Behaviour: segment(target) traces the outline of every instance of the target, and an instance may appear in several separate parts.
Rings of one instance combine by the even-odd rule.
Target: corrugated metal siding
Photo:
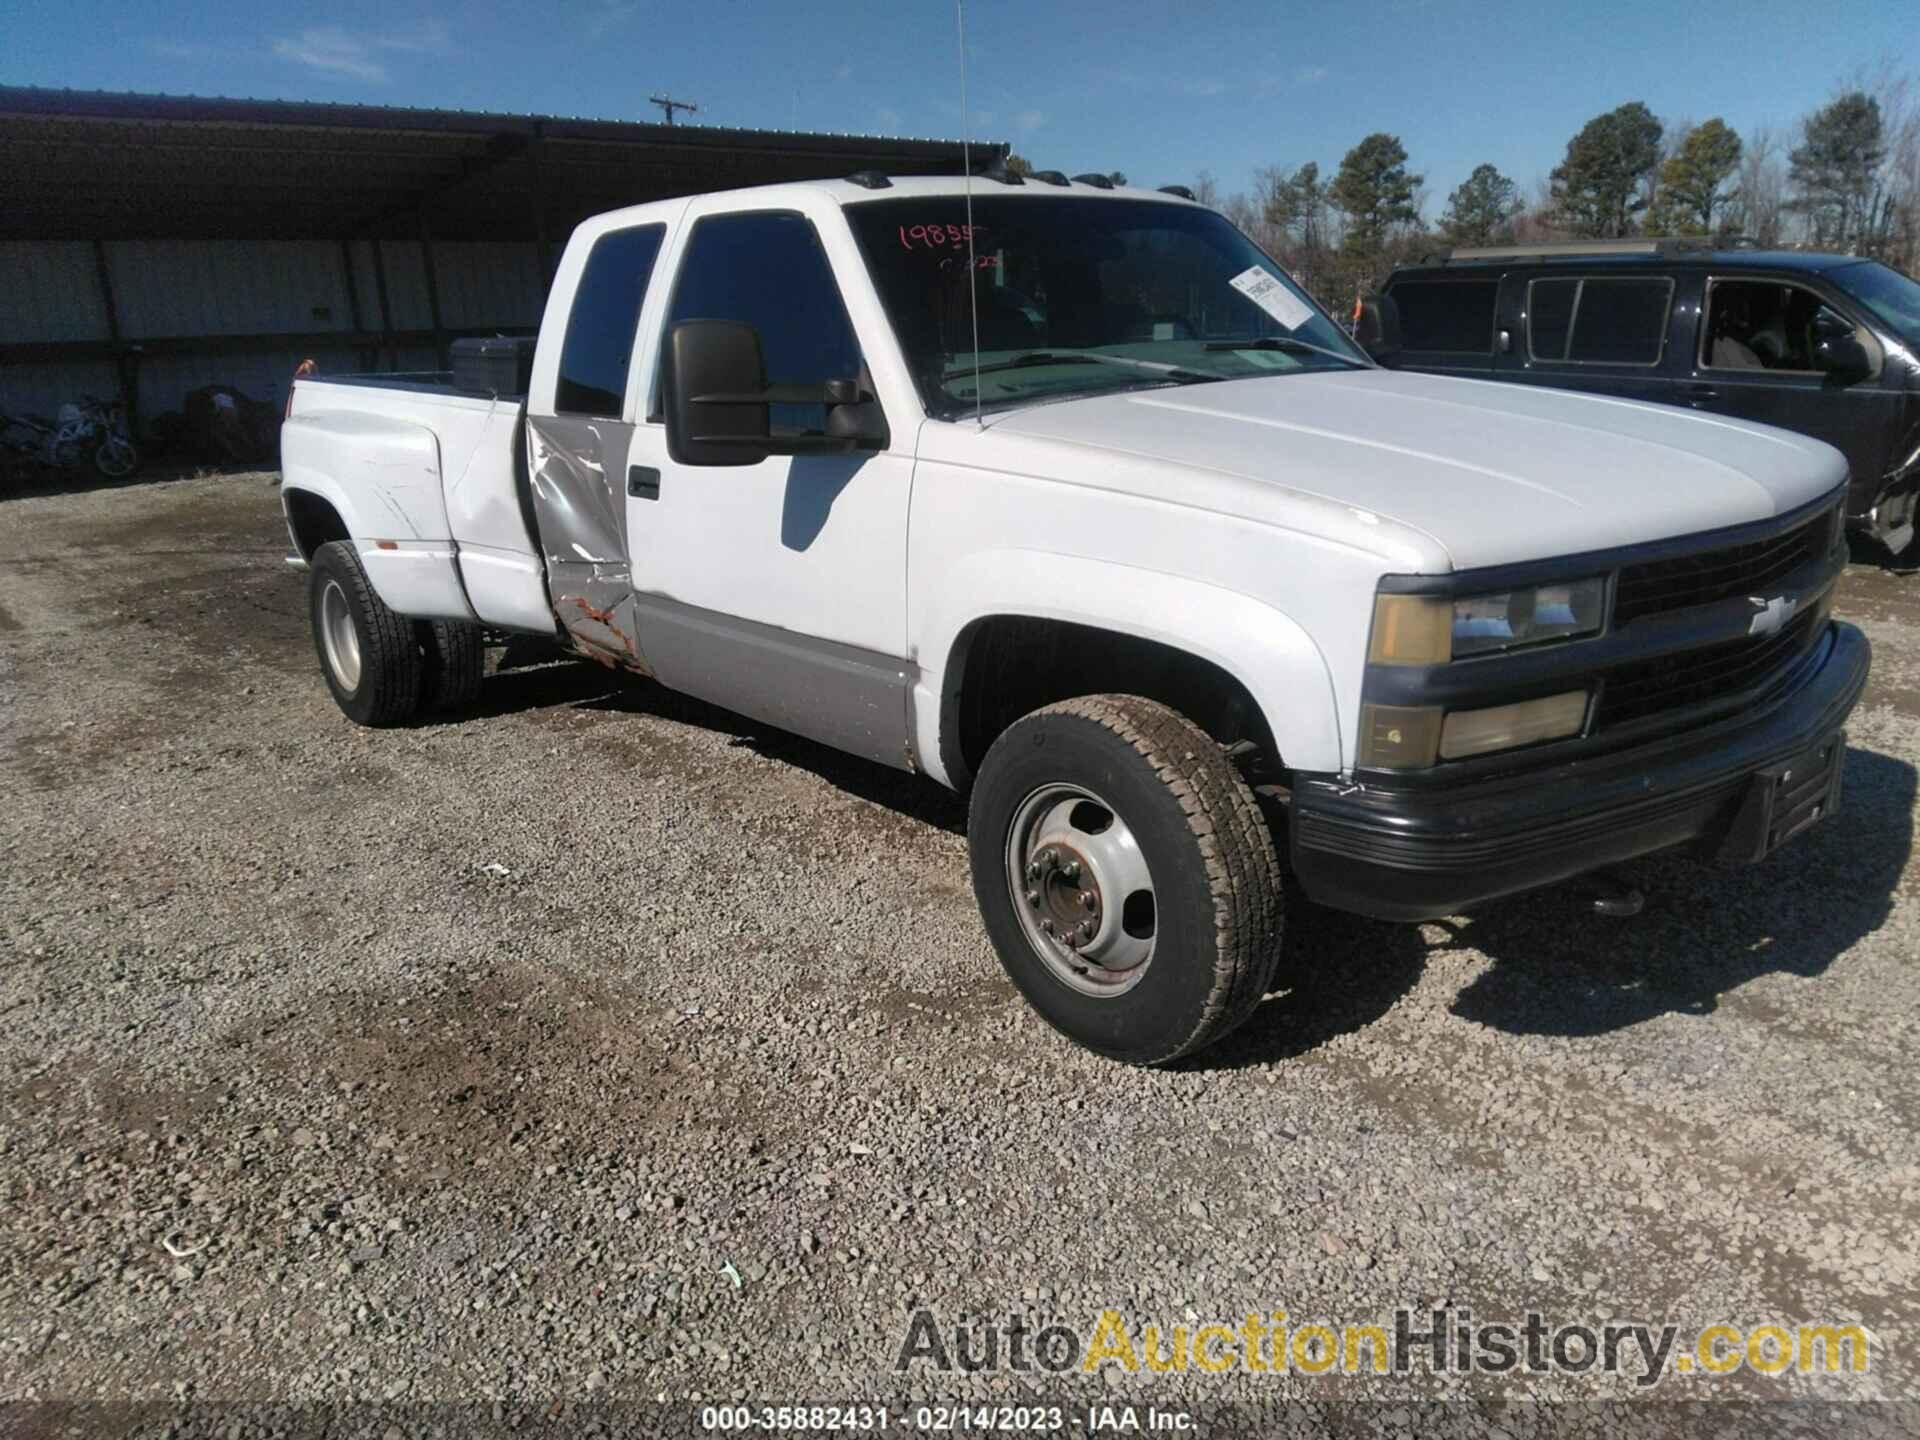
[[[134,241],[109,241],[105,252],[124,339],[375,332],[382,328],[372,241],[351,245],[358,295],[358,323],[338,241]],[[109,332],[91,242],[0,242],[0,343],[106,340]],[[434,245],[442,326],[451,329],[535,327],[544,303],[545,284],[532,243],[450,242]],[[357,372],[362,356],[350,347],[289,345],[245,353],[154,355],[140,357],[138,407],[143,419],[180,407],[186,393],[207,384],[229,384],[261,400],[278,401],[297,362],[311,356],[327,371]],[[83,393],[116,395],[118,376],[110,360],[0,366],[0,410],[47,411]],[[432,329],[422,247],[417,241],[381,242],[392,330]],[[374,357],[378,368],[431,369],[437,363],[430,349]]]
[[[7,277],[0,287],[0,338],[16,341],[52,341],[105,339],[108,334],[105,308],[98,284],[94,252],[90,241],[70,242],[0,242],[0,275]]]
[[[283,331],[302,332],[352,328],[341,255],[338,243],[251,241],[125,241],[108,244],[107,253],[124,337],[233,335]]]

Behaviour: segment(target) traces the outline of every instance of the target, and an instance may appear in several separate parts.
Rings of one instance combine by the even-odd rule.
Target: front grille
[[[1822,555],[1831,534],[1832,517],[1830,511],[1780,535],[1763,540],[1629,566],[1620,572],[1613,614],[1615,625],[1630,623],[1634,619],[1762,591],[1803,564]]]
[[[1716,698],[1742,696],[1764,682],[1772,672],[1785,670],[1808,646],[1818,624],[1824,619],[1825,605],[1810,607],[1772,636],[1740,639],[1620,666],[1607,674],[1593,725],[1598,730],[1630,723],[1662,712],[1702,704]]]

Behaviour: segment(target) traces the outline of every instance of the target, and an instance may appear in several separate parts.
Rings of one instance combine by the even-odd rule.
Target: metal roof
[[[843,175],[866,168],[900,174],[960,174],[962,142],[363,105],[0,87],[0,173],[8,177],[9,202],[0,209],[0,239],[83,239],[144,237],[288,238],[420,235],[423,223],[437,239],[561,239],[581,217],[621,206],[700,191]],[[1004,143],[977,142],[974,162],[1008,153]]]

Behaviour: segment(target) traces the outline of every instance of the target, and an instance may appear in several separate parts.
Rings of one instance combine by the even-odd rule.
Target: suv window
[[[694,225],[676,284],[667,325],[690,319],[723,319],[750,324],[758,332],[769,385],[823,385],[827,380],[856,378],[862,374],[862,356],[826,254],[811,221],[791,212],[756,212],[705,217]],[[825,401],[810,404],[776,403],[769,406],[769,423],[775,428],[817,432],[825,428]]]
[[[1499,282],[1489,281],[1420,281],[1396,283],[1390,290],[1400,315],[1402,346],[1412,350],[1491,355]]]
[[[1702,328],[1701,364],[1708,368],[1803,373],[1815,373],[1813,320],[1823,303],[1818,295],[1798,285],[1774,280],[1714,280],[1708,284],[1706,325]]]
[[[1657,365],[1663,353],[1674,282],[1668,277],[1582,277],[1535,279],[1528,284],[1528,351],[1535,361],[1584,364]]]
[[[555,395],[555,412],[617,418],[622,412],[640,308],[666,229],[661,224],[609,232],[594,243],[583,270],[565,332]]]

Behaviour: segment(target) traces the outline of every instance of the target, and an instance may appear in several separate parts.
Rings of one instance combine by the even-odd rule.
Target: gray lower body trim
[[[658,595],[636,594],[632,600],[648,668],[669,687],[846,752],[909,771],[918,769],[912,746],[912,688],[916,667],[908,660],[696,607]]]

